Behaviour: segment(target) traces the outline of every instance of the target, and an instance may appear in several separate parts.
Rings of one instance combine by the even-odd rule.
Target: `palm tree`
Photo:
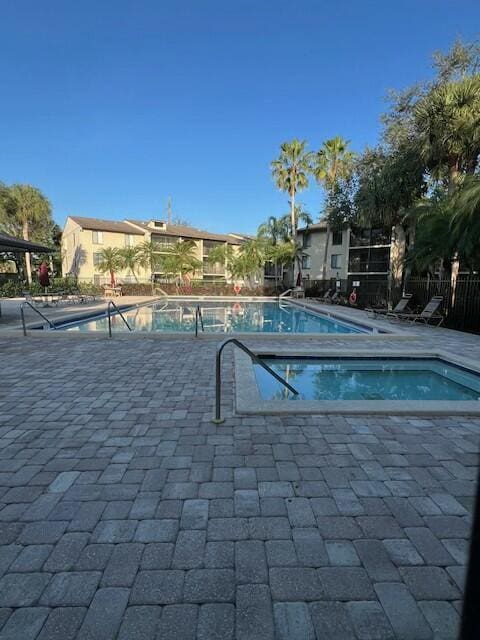
[[[122,263],[122,268],[129,270],[132,274],[136,282],[138,283],[138,279],[136,273],[136,268],[140,265],[139,252],[139,247],[130,246],[122,249],[120,251]]]
[[[8,209],[10,213],[12,224],[16,224],[20,227],[24,240],[30,240],[31,227],[34,225],[44,225],[51,222],[51,205],[47,198],[42,194],[40,190],[30,185],[15,184],[8,188],[8,198],[9,204]],[[26,251],[25,256],[25,261],[27,280],[30,285],[32,281],[30,253]]]
[[[284,241],[289,234],[289,231],[285,224],[285,217],[279,218],[271,215],[267,220],[258,227],[257,234],[259,238],[264,238],[271,242],[272,245],[276,245],[280,240]]]
[[[202,262],[197,258],[196,245],[194,241],[190,240],[180,240],[173,245],[168,247],[160,259],[162,268],[166,274],[174,277],[179,276],[182,281],[187,274],[194,272],[202,267]]]
[[[158,250],[158,245],[151,240],[149,241],[145,241],[136,247],[138,251],[137,258],[137,264],[141,267],[149,271],[151,280],[152,294],[153,296],[154,288],[154,274],[160,260],[160,256]]]
[[[445,179],[450,193],[456,188],[461,172],[474,174],[480,152],[480,128],[479,124],[480,102],[480,73],[459,81],[438,85],[423,97],[414,107],[414,116],[420,152],[428,170],[436,180]]]
[[[101,261],[97,265],[98,270],[102,273],[110,273],[110,283],[113,288],[115,285],[115,272],[123,268],[123,258],[120,248],[105,247],[100,253]]]
[[[330,197],[335,193],[340,181],[348,181],[352,176],[354,165],[355,153],[348,149],[349,142],[341,137],[337,136],[323,142],[321,149],[315,155],[313,170],[313,174],[318,183],[322,185]],[[327,232],[322,271],[324,281],[326,278],[327,263],[331,229],[327,219]]]
[[[279,157],[271,163],[272,174],[279,189],[285,191],[289,194],[290,202],[291,234],[294,242],[296,238],[296,234],[297,222],[295,216],[295,199],[297,192],[308,187],[308,175],[311,171],[311,164],[312,154],[306,150],[307,142],[295,139],[290,142],[285,142],[281,144]]]

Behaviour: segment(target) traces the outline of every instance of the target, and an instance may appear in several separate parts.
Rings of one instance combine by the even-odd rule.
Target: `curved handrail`
[[[288,289],[284,292],[278,296],[280,300],[280,298],[286,297],[294,290],[292,288]]]
[[[263,368],[295,395],[298,395],[298,391],[264,362],[244,344],[235,338],[229,338],[221,343],[217,348],[216,355],[216,375],[215,398],[215,416],[212,420],[212,423],[219,424],[225,421],[221,416],[221,355],[225,347],[230,343],[232,343],[243,351],[257,364]]]
[[[201,310],[200,305],[197,305],[195,312],[195,337],[198,337],[198,321],[200,318],[201,329],[203,333],[204,331],[204,327],[202,311]]]
[[[52,322],[41,312],[28,301],[23,301],[20,306],[20,313],[22,322],[23,334],[25,336],[27,336],[27,332],[25,320],[24,309],[25,304],[28,306],[39,315],[40,315],[43,320],[48,323],[48,325],[53,329],[57,329],[56,325]]]
[[[108,303],[107,307],[108,327],[109,336],[111,339],[112,335],[111,316],[111,312],[110,310],[112,305],[115,308],[118,314],[126,325],[129,330],[130,331],[134,331],[133,330],[117,305],[111,300]]]

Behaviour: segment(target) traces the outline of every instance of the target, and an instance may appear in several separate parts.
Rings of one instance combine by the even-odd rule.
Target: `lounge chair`
[[[330,296],[332,289],[328,289],[323,295],[323,296],[312,298],[314,301],[322,303],[329,302],[330,302]]]
[[[444,318],[442,314],[437,312],[443,301],[443,296],[433,296],[429,302],[421,312],[422,313],[396,313],[392,312],[388,313],[386,317],[391,320],[404,320],[414,322],[412,323],[419,321],[429,325],[430,321],[437,322],[436,326],[440,326],[443,322]]]
[[[342,303],[342,299],[339,291],[335,291],[331,297],[325,299],[324,301],[329,304],[340,304]]]
[[[369,317],[384,316],[390,313],[393,314],[397,314],[405,312],[408,312],[408,305],[412,298],[412,294],[404,294],[400,300],[395,307],[391,311],[387,308],[365,308],[365,311]]]

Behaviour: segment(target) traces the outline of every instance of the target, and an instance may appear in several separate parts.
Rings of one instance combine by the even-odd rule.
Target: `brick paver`
[[[228,419],[221,425],[212,425],[214,341],[193,340],[59,339],[52,338],[0,339],[2,382],[0,389],[0,639],[77,640],[88,638],[120,640],[189,639],[283,640],[332,638],[414,640],[456,637],[475,487],[480,419],[471,417],[359,416],[233,416],[232,354],[225,352],[223,409]]]

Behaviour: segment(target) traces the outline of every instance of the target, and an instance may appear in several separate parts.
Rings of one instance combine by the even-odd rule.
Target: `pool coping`
[[[334,414],[343,415],[355,414],[382,415],[480,415],[480,401],[442,401],[358,400],[354,401],[346,400],[331,401],[313,400],[263,400],[260,395],[254,372],[253,362],[249,356],[236,349],[234,359],[235,385],[234,396],[236,413],[240,415],[308,415]],[[410,352],[391,349],[381,357],[426,358],[440,358],[446,361],[466,368],[480,375],[480,367],[478,362],[439,350],[430,350]],[[308,350],[287,349],[275,350],[275,357],[291,356],[306,357],[369,357],[365,350],[337,349]],[[263,348],[254,351],[258,355],[271,355],[271,350]]]
[[[360,330],[350,333],[306,333],[274,332],[270,333],[256,332],[200,332],[199,336],[206,338],[213,336],[235,336],[245,339],[255,337],[272,337],[287,336],[291,338],[328,338],[339,335],[346,338],[371,337],[377,337],[384,338],[402,335],[370,319],[360,322],[351,319],[339,313],[332,312],[328,309],[320,309],[296,299],[267,296],[176,296],[163,296],[136,303],[122,304],[119,300],[116,304],[122,312],[168,300],[187,301],[191,300],[195,302],[202,300],[208,302],[241,300],[245,302],[266,301],[283,302],[318,316],[322,316],[333,319],[346,326],[350,325]],[[78,332],[68,331],[67,325],[83,324],[106,316],[106,309],[99,309],[94,312],[83,312],[72,308],[72,314],[67,313],[55,323],[59,326],[54,330],[50,329],[41,321],[31,321],[26,323],[27,330],[33,332],[28,335],[44,334],[57,335],[64,333],[79,335],[97,335],[102,332],[90,331]],[[144,338],[160,335],[170,337],[190,336],[195,337],[192,333],[181,331],[138,331],[127,332],[122,330],[114,333]],[[17,335],[21,333],[21,326],[16,326],[2,330],[0,335]],[[114,310],[112,317],[118,314]]]

